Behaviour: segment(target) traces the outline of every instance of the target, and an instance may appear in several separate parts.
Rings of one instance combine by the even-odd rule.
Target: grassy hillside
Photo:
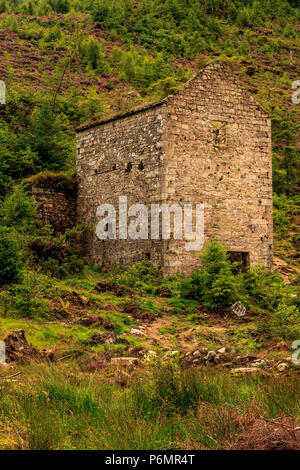
[[[272,0],[256,1],[225,1],[213,0],[200,2],[196,0],[142,1],[125,0],[111,1],[41,0],[37,2],[2,0],[0,4],[0,77],[7,84],[8,104],[0,109],[0,193],[2,197],[10,192],[15,181],[45,169],[62,170],[74,168],[74,128],[79,124],[132,108],[142,103],[155,100],[171,92],[205,64],[217,58],[230,64],[245,86],[268,111],[272,118],[273,138],[276,237],[276,251],[291,263],[300,247],[294,224],[298,215],[300,116],[298,108],[291,100],[291,83],[299,78],[300,53],[299,32],[299,9],[297,2]]]

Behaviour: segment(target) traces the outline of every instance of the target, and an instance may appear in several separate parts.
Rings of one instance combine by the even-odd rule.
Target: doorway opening
[[[250,256],[249,252],[241,252],[229,251],[229,258],[231,262],[233,262],[237,263],[237,266],[234,271],[237,273],[240,272],[246,272],[247,270],[250,266]]]

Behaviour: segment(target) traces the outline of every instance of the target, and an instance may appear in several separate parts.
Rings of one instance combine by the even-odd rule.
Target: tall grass
[[[126,387],[119,386],[112,376],[100,372],[88,374],[68,365],[33,365],[26,367],[20,384],[0,381],[0,419],[13,433],[13,439],[6,447],[13,448],[50,450],[59,449],[139,449],[221,449],[225,442],[231,442],[248,420],[257,417],[274,418],[287,413],[296,417],[300,416],[299,392],[300,384],[296,377],[284,377],[274,380],[274,377],[232,377],[225,373],[212,370],[204,372],[195,369],[177,370],[173,376],[167,374],[165,367],[150,373],[146,371],[137,373],[132,384]],[[0,447],[4,436],[0,430]]]

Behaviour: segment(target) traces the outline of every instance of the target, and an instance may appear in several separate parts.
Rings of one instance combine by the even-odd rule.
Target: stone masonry
[[[81,127],[77,132],[77,159],[78,189],[77,217],[91,227],[91,234],[86,241],[87,253],[93,261],[108,267],[120,264],[129,264],[146,258],[162,268],[165,273],[188,272],[200,262],[196,252],[185,250],[185,240],[140,240],[99,240],[95,233],[97,221],[96,210],[100,204],[109,203],[118,208],[118,196],[128,196],[128,206],[138,203],[149,205],[153,203],[204,204],[204,226],[205,242],[214,239],[224,242],[233,256],[251,265],[260,264],[270,268],[272,264],[273,239],[272,208],[271,121],[267,114],[238,82],[229,68],[218,62],[214,62],[203,69],[179,91],[158,103],[97,123]]]
[[[37,220],[40,225],[48,223],[53,227],[56,233],[63,233],[66,229],[74,227],[76,224],[76,215],[77,193],[76,182],[57,177],[58,178],[46,178],[32,184],[30,189],[36,205],[37,211]]]

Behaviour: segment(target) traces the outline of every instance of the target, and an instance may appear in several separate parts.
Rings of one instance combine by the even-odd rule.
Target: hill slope
[[[10,191],[14,181],[45,169],[63,170],[74,168],[74,128],[84,122],[104,117],[162,97],[178,87],[203,65],[217,58],[230,64],[245,86],[272,116],[274,161],[274,191],[279,195],[275,199],[276,245],[278,254],[295,256],[297,249],[297,237],[294,225],[298,214],[296,205],[299,186],[300,114],[296,104],[292,104],[292,82],[299,79],[300,61],[300,10],[296,2],[269,0],[258,2],[236,0],[226,1],[169,0],[164,2],[158,0],[138,1],[127,0],[109,1],[43,0],[33,2],[7,0],[0,2],[0,78],[5,81],[7,88],[7,106],[0,109],[0,191],[3,196]]]

